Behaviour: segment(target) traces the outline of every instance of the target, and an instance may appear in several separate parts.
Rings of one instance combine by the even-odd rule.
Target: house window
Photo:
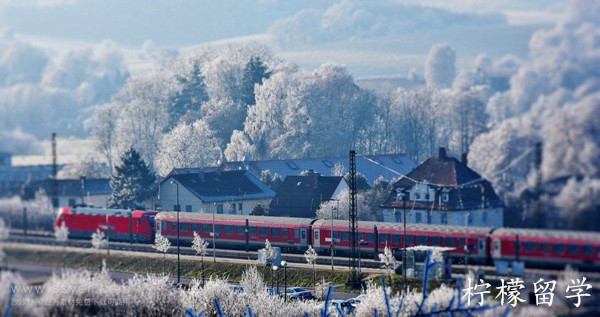
[[[431,224],[432,222],[432,214],[431,212],[427,212],[427,224]]]
[[[186,212],[192,212],[192,205],[186,205]]]
[[[333,164],[328,160],[324,160],[322,161],[325,166],[329,168],[333,167]]]
[[[238,210],[241,212],[243,208],[243,204],[242,203],[238,203]]]
[[[413,195],[415,196],[415,200],[420,200],[420,194],[421,193],[417,192]]]
[[[473,216],[471,212],[469,212],[467,217],[468,219],[468,224],[472,224],[473,220]]]
[[[72,198],[71,197],[68,201],[68,205],[71,207],[75,206],[76,204],[76,200]]]
[[[288,166],[289,167],[293,170],[297,170],[298,168],[298,166],[293,162],[286,162],[286,163]]]
[[[422,214],[419,212],[416,213],[416,218],[415,222],[418,223],[422,223]]]
[[[449,198],[449,194],[447,193],[442,193],[442,201],[444,202],[448,202]]]
[[[487,223],[488,219],[488,216],[487,211],[483,211],[482,214],[482,219],[483,223]]]
[[[442,212],[441,217],[441,223],[443,224],[447,224],[447,212]]]
[[[217,206],[216,204],[216,212],[219,214],[223,214],[223,206],[222,204],[218,204]]]
[[[398,157],[392,157],[393,162],[397,164],[402,165],[402,160]]]

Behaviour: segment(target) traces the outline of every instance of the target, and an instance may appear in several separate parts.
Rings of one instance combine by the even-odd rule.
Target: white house
[[[404,222],[404,210],[406,210],[406,222],[418,224],[433,224],[467,226],[490,226],[503,227],[504,207],[503,203],[493,190],[491,184],[467,166],[466,155],[464,155],[461,161],[447,156],[445,148],[440,148],[438,156],[430,158],[395,183],[394,188],[387,200],[382,205],[384,222]]]
[[[193,173],[181,174],[172,173],[160,183],[159,196],[160,210],[176,210],[178,200],[182,212],[200,212],[224,214],[241,214],[246,215],[250,214],[256,205],[268,206],[275,193],[246,170],[229,171],[211,170],[201,170]]]

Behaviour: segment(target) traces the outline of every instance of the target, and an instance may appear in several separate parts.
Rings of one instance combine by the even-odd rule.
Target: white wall
[[[466,225],[471,226],[484,226],[503,227],[503,208],[496,208],[454,211],[446,211],[447,223],[442,223],[444,211],[431,211],[431,217],[428,219],[429,210],[417,209],[412,210],[408,207],[406,219],[407,223],[434,224],[441,224],[459,226],[464,226],[467,212],[471,214],[470,218],[471,222]],[[394,209],[383,209],[383,222],[403,222],[403,212],[402,208],[396,208],[394,213]],[[420,214],[421,222],[417,221],[419,213]]]

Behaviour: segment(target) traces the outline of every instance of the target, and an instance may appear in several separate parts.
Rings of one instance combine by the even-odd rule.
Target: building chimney
[[[446,157],[446,151],[445,147],[440,147],[438,153],[438,158],[441,159],[445,159]]]
[[[248,156],[244,156],[243,159],[243,163],[244,169],[249,170],[250,168],[249,163],[250,165],[250,158]]]
[[[465,165],[467,165],[468,164],[467,153],[462,153],[461,156],[461,162]]]

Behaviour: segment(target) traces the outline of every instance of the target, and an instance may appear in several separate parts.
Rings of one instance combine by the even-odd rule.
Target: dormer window
[[[449,194],[447,192],[443,192],[445,193],[442,193],[442,201],[444,202],[448,202],[449,198]]]

